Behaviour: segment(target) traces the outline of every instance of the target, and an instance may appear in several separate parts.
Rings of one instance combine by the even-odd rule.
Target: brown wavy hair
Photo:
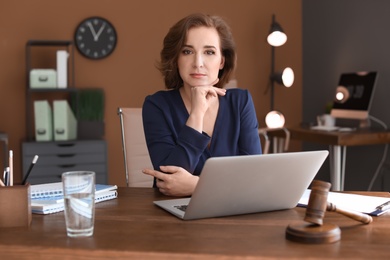
[[[206,14],[198,13],[196,14],[192,14],[182,19],[172,26],[165,37],[163,43],[163,48],[160,53],[161,61],[157,64],[157,68],[159,69],[163,76],[166,88],[169,89],[178,89],[183,86],[183,81],[178,70],[178,58],[182,48],[185,43],[189,29],[203,26],[216,29],[219,35],[222,55],[225,59],[224,67],[219,72],[219,82],[214,86],[222,88],[228,82],[236,66],[236,54],[235,43],[229,26],[221,17],[208,15]]]

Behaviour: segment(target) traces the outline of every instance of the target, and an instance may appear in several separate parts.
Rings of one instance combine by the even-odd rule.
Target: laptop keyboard
[[[173,206],[176,208],[184,212],[186,211],[188,205],[179,205],[177,206]]]

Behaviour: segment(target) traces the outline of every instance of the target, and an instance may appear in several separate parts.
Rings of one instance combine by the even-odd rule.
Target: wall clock
[[[116,46],[117,40],[117,35],[114,26],[107,20],[101,17],[89,17],[81,22],[76,28],[75,34],[74,36],[75,44],[79,52],[84,56],[91,59],[101,59],[106,57],[110,55],[114,50]]]

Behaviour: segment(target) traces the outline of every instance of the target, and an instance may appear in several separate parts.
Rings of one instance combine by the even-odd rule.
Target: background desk
[[[0,229],[0,245],[1,259],[110,259],[129,258],[144,259],[241,259],[245,257],[252,259],[258,258],[265,259],[321,259],[332,258],[389,259],[390,217],[389,213],[375,218],[371,225],[364,225],[336,213],[331,212],[327,213],[324,221],[338,225],[342,230],[341,240],[332,244],[311,245],[296,243],[285,239],[285,230],[289,224],[302,221],[306,209],[300,208],[264,213],[189,221],[182,221],[152,204],[153,200],[166,198],[151,188],[119,188],[119,198],[97,204],[94,236],[86,238],[67,238],[63,213],[48,215],[33,215],[32,226],[28,229],[16,228]],[[369,193],[389,196],[389,193]]]
[[[361,129],[348,132],[311,130],[309,127],[301,127],[288,127],[291,139],[317,143],[329,145],[330,173],[330,177],[332,185],[332,190],[341,191],[344,189],[345,168],[346,160],[346,150],[347,146],[353,146],[370,145],[390,143],[390,131],[388,131],[377,129]],[[282,138],[284,137],[284,133],[281,131],[274,131],[269,134]]]

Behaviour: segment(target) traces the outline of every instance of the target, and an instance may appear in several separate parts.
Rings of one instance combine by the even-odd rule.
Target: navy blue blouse
[[[185,125],[189,115],[180,94],[179,90],[159,91],[152,95],[146,97],[143,106],[143,121],[145,136],[150,156],[154,169],[159,170],[159,166],[164,165],[169,165],[180,166],[196,176],[200,174],[206,160],[211,157],[241,155],[262,154],[258,129],[258,123],[252,98],[249,91],[241,89],[228,89],[225,96],[220,96],[219,109],[212,137],[209,136],[205,133],[201,133]]]

